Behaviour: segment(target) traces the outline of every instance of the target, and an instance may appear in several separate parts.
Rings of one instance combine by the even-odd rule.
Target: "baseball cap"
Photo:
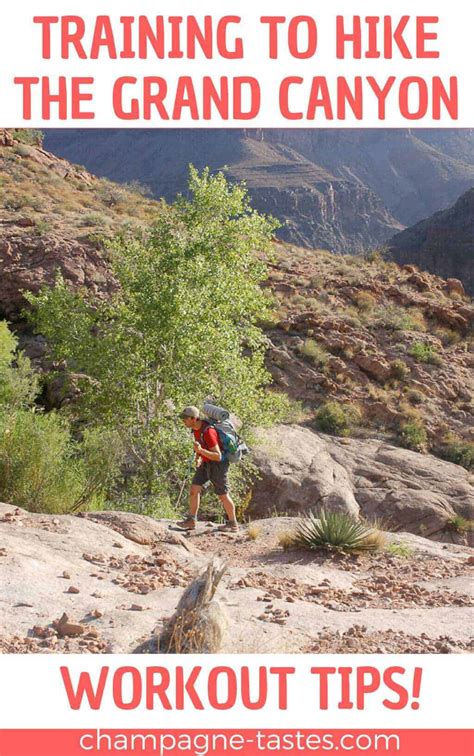
[[[180,414],[180,418],[184,419],[185,418],[190,418],[199,419],[200,417],[200,413],[199,409],[195,406],[188,406],[184,408]]]

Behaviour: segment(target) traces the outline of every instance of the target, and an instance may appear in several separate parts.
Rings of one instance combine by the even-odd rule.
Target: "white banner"
[[[474,3],[439,0],[391,0],[382,4],[377,0],[339,0],[329,5],[310,0],[260,0],[256,3],[233,3],[228,0],[202,0],[186,3],[168,0],[153,4],[146,0],[103,0],[99,5],[91,0],[24,0],[3,5],[0,20],[0,124],[13,127],[307,127],[474,127],[474,66],[472,38]]]
[[[470,686],[474,672],[474,659],[468,655],[371,655],[145,655],[0,655],[0,729],[95,728],[262,728],[358,728],[467,729],[472,721]]]

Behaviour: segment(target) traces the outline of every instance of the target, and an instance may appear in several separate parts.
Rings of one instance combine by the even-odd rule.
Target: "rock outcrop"
[[[449,293],[463,297],[463,284],[468,293],[474,294],[474,187],[460,197],[453,206],[440,211],[397,234],[387,242],[388,249],[395,260],[401,263],[414,263],[448,279],[447,286]]]
[[[474,519],[474,489],[468,472],[457,465],[374,440],[350,439],[339,439],[301,427],[288,425],[261,432],[253,455],[260,475],[255,482],[248,512],[253,517],[263,517],[275,513],[293,515],[323,508],[383,522],[388,529],[406,531],[443,541],[461,540],[450,526],[457,514],[468,521]]]
[[[102,255],[92,244],[82,243],[70,237],[50,234],[44,238],[33,235],[24,235],[12,234],[0,239],[0,264],[2,272],[0,280],[0,316],[12,321],[17,320],[26,304],[23,292],[37,293],[43,285],[53,286],[59,272],[63,276],[64,280],[76,288],[85,287],[98,296],[109,294],[116,290],[117,286]]]

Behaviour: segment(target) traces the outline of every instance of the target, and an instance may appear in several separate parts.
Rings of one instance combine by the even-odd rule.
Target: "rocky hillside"
[[[256,208],[271,212],[287,224],[280,230],[280,238],[307,247],[323,247],[339,253],[352,253],[378,246],[403,227],[414,223],[449,205],[474,184],[474,138],[472,130],[346,130],[342,129],[230,130],[161,130],[49,131],[45,141],[52,150],[76,162],[82,163],[95,172],[118,181],[129,181],[135,177],[151,186],[155,195],[171,199],[179,191],[185,190],[188,163],[192,162],[199,167],[224,168],[232,178],[246,179]]]
[[[269,340],[268,364],[277,385],[305,404],[308,424],[314,423],[321,405],[329,400],[338,403],[346,411],[348,426],[353,418],[354,432],[359,435],[381,433],[420,450],[428,446],[443,454],[461,437],[471,443],[474,439],[473,410],[473,345],[472,328],[474,309],[459,279],[444,280],[415,267],[385,261],[376,254],[372,260],[356,257],[337,257],[328,252],[277,245],[277,255],[267,283],[281,303],[273,324],[267,324]]]
[[[187,538],[169,529],[169,523],[123,513],[96,513],[84,517],[36,515],[0,503],[1,567],[5,586],[0,597],[0,653],[115,653],[156,651],[157,638],[185,588],[205,566],[212,555],[218,555],[229,565],[216,595],[227,625],[220,651],[231,653],[333,652],[366,653],[462,653],[472,649],[472,558],[463,546],[437,544],[407,533],[387,534],[385,550],[373,554],[351,555],[306,552],[282,549],[286,534],[294,528],[294,518],[263,519],[249,531],[244,527],[239,535],[219,534],[205,522]]]
[[[338,403],[325,430],[346,432],[345,423],[352,434],[376,436],[423,451],[430,449],[456,462],[472,458],[473,424],[473,376],[472,305],[458,279],[444,280],[412,266],[386,262],[380,257],[341,257],[326,251],[305,249],[287,244],[277,244],[267,284],[281,303],[272,322],[264,324],[268,335],[268,364],[277,385],[303,404],[302,421],[314,427],[318,422],[318,412],[328,401]],[[52,283],[58,269],[75,285],[85,285],[104,295],[115,287],[96,236],[149,221],[161,206],[135,189],[99,179],[44,150],[39,144],[24,144],[5,130],[0,131],[0,172],[3,207],[0,223],[0,314],[21,326],[22,289],[36,291],[44,282]],[[32,358],[42,357],[45,343],[25,332],[21,342]],[[333,415],[343,412],[342,424]]]
[[[461,278],[465,284],[467,291],[474,294],[474,187],[457,199],[455,204],[446,210],[442,210],[397,234],[387,244],[388,250],[395,260],[402,263],[415,263],[446,277],[455,276]]]
[[[86,286],[97,292],[107,293],[115,287],[99,248],[97,235],[109,235],[149,221],[159,209],[159,204],[143,195],[137,186],[119,186],[105,179],[99,179],[82,168],[75,166],[45,150],[33,135],[24,132],[16,135],[5,129],[0,129],[0,260],[1,267],[0,288],[0,316],[15,320],[24,304],[21,289],[36,291],[42,283],[52,283],[58,270],[76,286]]]

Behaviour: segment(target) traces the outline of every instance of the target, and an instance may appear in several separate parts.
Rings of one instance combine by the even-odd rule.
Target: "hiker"
[[[180,527],[187,530],[192,530],[196,528],[199,505],[202,488],[210,481],[213,485],[216,493],[224,508],[226,515],[226,523],[217,529],[223,532],[238,532],[239,528],[236,519],[235,505],[229,493],[228,476],[229,460],[224,457],[222,445],[217,431],[211,424],[201,417],[199,409],[194,406],[188,406],[181,412],[180,416],[185,426],[193,431],[194,439],[194,449],[196,456],[196,468],[191,485],[189,501],[189,516],[176,524]]]

